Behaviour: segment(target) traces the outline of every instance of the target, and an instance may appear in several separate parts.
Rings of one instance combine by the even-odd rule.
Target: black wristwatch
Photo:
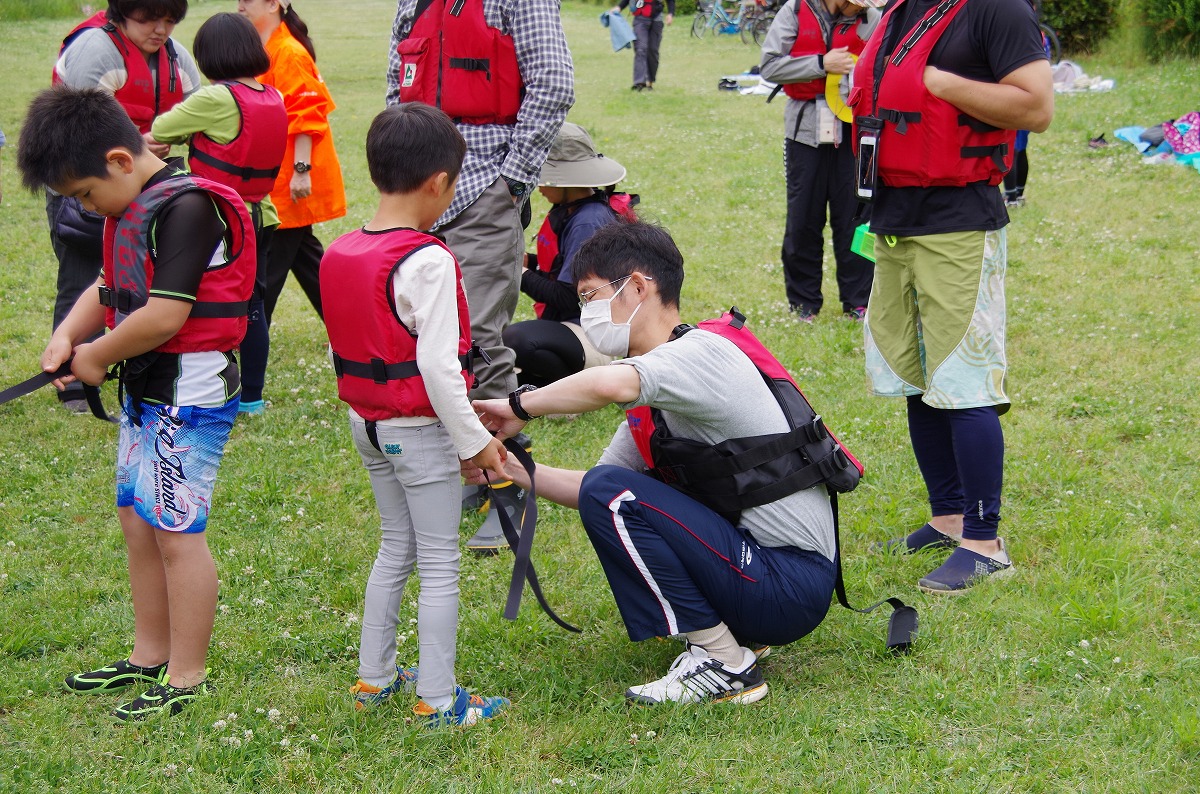
[[[529,192],[529,185],[520,181],[503,175],[502,178],[505,182],[511,195],[518,198],[524,197]]]
[[[294,162],[293,168],[296,173],[306,173],[312,170],[312,165],[309,163],[301,161]]]
[[[521,395],[536,390],[537,387],[531,384],[526,384],[511,392],[508,397],[511,410],[517,418],[525,422],[533,421],[536,417],[528,413],[521,405]]]

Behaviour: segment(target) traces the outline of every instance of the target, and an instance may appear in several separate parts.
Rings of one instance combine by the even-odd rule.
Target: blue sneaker
[[[414,714],[422,721],[427,729],[432,729],[451,726],[470,726],[497,716],[511,701],[502,697],[484,697],[470,693],[461,687],[456,687],[455,699],[450,709],[440,712],[421,699],[413,708]]]
[[[417,667],[405,668],[397,666],[396,676],[386,685],[382,687],[375,687],[359,679],[355,685],[349,689],[355,698],[354,708],[359,711],[382,704],[398,691],[414,691],[418,676],[418,671]]]
[[[961,536],[953,537],[945,534],[936,529],[930,524],[926,523],[920,528],[912,532],[906,537],[877,542],[870,547],[874,550],[894,554],[909,554],[924,551],[956,547],[961,540]]]
[[[1003,540],[998,539],[1000,545],[999,558],[994,558],[979,554],[959,546],[942,565],[918,582],[919,589],[927,593],[943,595],[956,595],[964,592],[985,579],[1003,577],[1013,574],[1014,568],[1004,546]]]

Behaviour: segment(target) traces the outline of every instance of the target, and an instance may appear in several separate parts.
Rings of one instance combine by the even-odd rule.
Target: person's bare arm
[[[1004,77],[998,84],[972,80],[931,66],[926,67],[924,75],[925,85],[933,95],[950,103],[967,114],[990,125],[1004,129],[1023,129],[1041,133],[1049,127],[1054,111],[1054,98],[1052,76],[1048,61],[1039,59],[1018,68]]]

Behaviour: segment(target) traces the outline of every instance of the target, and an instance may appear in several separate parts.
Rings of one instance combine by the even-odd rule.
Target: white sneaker
[[[769,690],[756,663],[757,659],[753,651],[743,648],[743,662],[738,668],[731,668],[709,656],[704,648],[694,645],[675,659],[665,676],[655,681],[627,689],[625,695],[629,702],[647,705],[656,705],[668,702],[693,703],[709,701],[717,702],[752,703],[764,698]]]

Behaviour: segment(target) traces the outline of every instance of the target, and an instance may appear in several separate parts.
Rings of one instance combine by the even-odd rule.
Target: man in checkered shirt
[[[502,343],[502,331],[511,321],[518,301],[520,276],[525,261],[521,211],[537,182],[541,167],[574,99],[572,60],[561,25],[559,0],[481,0],[487,25],[512,38],[524,91],[515,124],[456,124],[468,147],[452,204],[431,230],[443,237],[459,261],[470,311],[473,339],[490,355],[491,363],[476,367],[477,382],[471,396],[476,399],[503,397],[516,388],[515,354]],[[412,31],[418,0],[399,0],[390,46],[386,101],[389,106],[400,101],[400,56],[396,48]],[[496,549],[506,546],[494,514],[468,546],[486,552],[491,538]],[[511,499],[510,514],[524,507]]]

